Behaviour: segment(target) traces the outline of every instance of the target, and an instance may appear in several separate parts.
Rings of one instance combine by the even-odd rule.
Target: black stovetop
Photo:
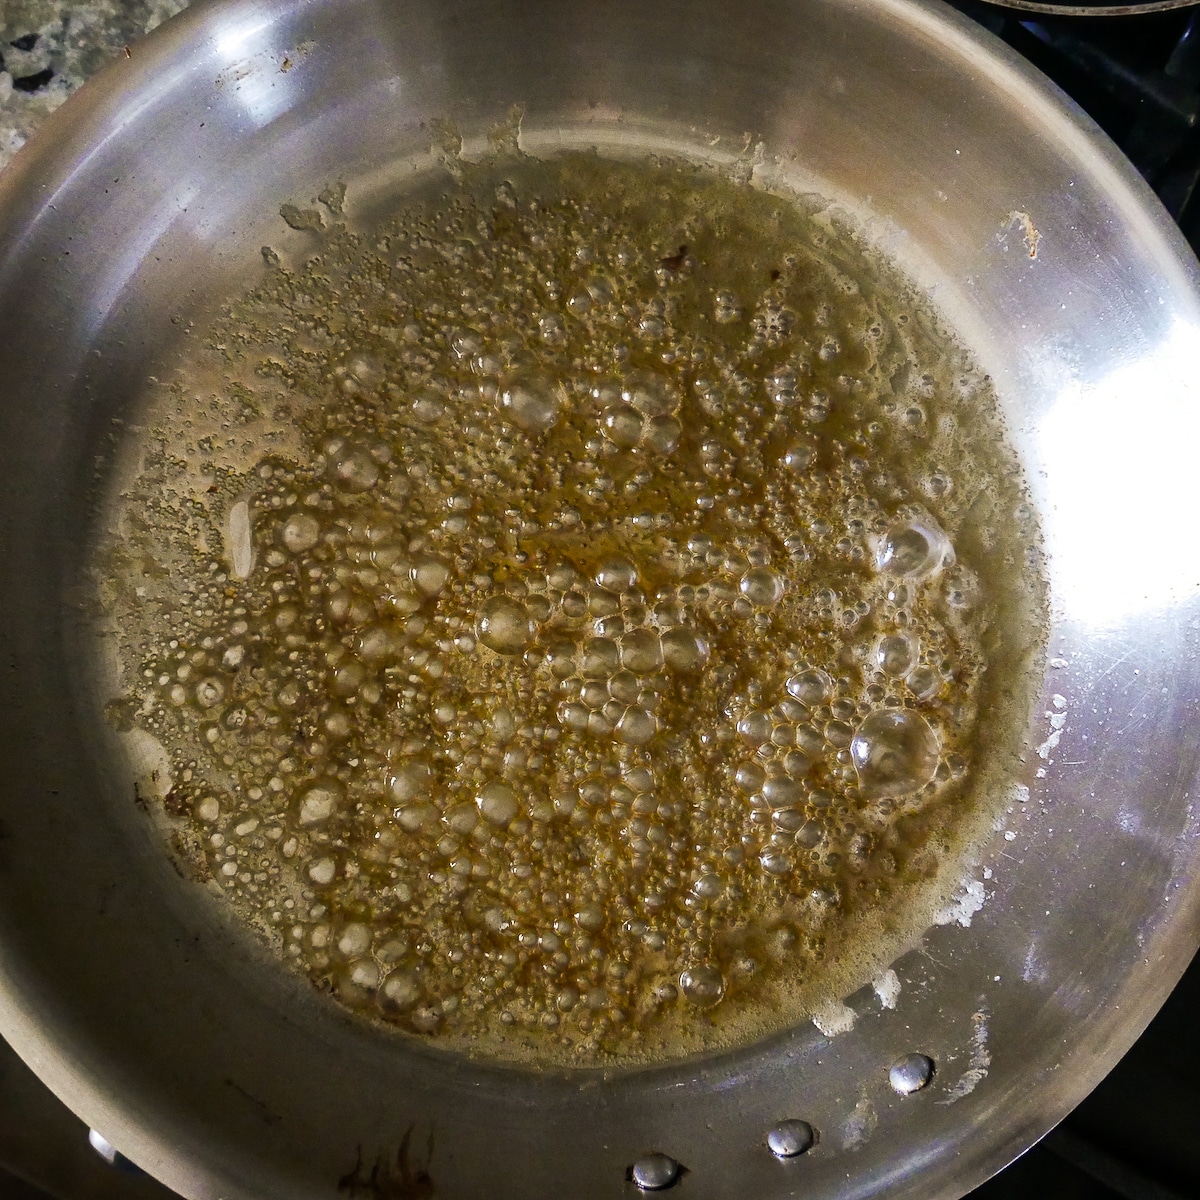
[[[973,1200],[1184,1200],[1200,1195],[1200,961],[1198,957],[1148,1029],[1103,1083],[1053,1132],[1002,1173],[972,1193]],[[1194,247],[1200,253],[1200,8],[1124,16],[1074,17],[1013,10],[971,0],[954,0],[956,8],[992,31],[1056,82],[1108,133],[1148,181]],[[12,1052],[0,1042],[0,1200],[170,1200],[171,1192],[121,1163],[111,1166],[89,1147],[86,1127],[51,1096]]]
[[[1060,1126],[999,1175],[970,1194],[973,1200],[1188,1200],[1200,1196],[1200,1138],[1196,1135],[1200,1110],[1200,960],[1198,956],[1150,1026],[1106,1079]]]
[[[951,0],[957,9],[997,35],[1059,85],[1104,129],[1154,189],[1193,246],[1200,247],[1200,7],[1116,17],[1052,16],[968,0]]]

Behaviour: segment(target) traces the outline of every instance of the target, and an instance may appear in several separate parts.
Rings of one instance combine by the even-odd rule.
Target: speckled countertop
[[[66,0],[0,0],[0,168],[6,165],[48,114],[64,102],[86,79],[132,43],[187,5],[188,0],[93,0],[77,4]]]

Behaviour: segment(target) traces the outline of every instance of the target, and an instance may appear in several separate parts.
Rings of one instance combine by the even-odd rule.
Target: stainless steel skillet
[[[1191,456],[1199,428],[1200,272],[1158,203],[1091,124],[1022,63],[940,5],[899,0],[633,4],[234,1],[196,6],[157,32],[60,110],[0,182],[0,747],[0,1029],[59,1095],[133,1159],[188,1197],[621,1197],[653,1179],[630,1168],[655,1151],[681,1165],[679,1196],[956,1196],[1011,1159],[1085,1095],[1145,1025],[1197,946],[1197,571],[1183,527],[1198,498]],[[893,1009],[868,988],[850,998],[854,1027],[831,1038],[810,1025],[723,1059],[612,1078],[528,1074],[470,1065],[376,1035],[271,966],[166,859],[155,826],[135,803],[82,689],[72,581],[88,540],[90,496],[146,378],[192,314],[254,276],[262,243],[281,244],[278,207],[344,178],[357,221],[385,208],[429,150],[433,118],[479,137],[518,103],[526,150],[583,145],[739,160],[844,204],[927,287],[994,376],[1046,530],[1054,624],[1027,783],[945,924],[895,966],[901,991]],[[809,1153],[783,1160],[768,1148],[768,1132],[788,1118],[809,1122],[819,1136]],[[929,1086],[907,1094],[895,1064],[917,1053],[937,1067]]]

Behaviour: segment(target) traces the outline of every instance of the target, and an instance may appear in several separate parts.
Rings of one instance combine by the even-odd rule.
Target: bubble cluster
[[[863,934],[932,902],[943,876],[930,847],[948,845],[984,763],[977,723],[992,667],[982,635],[1015,606],[955,544],[978,486],[950,486],[951,478],[981,480],[1015,510],[1021,494],[986,409],[986,389],[854,241],[774,199],[689,167],[615,165],[569,155],[553,164],[486,164],[466,170],[458,188],[365,234],[337,224],[308,265],[278,269],[227,313],[160,396],[96,571],[124,661],[125,710],[165,747],[173,766],[164,808],[180,851],[295,967],[356,1011],[480,1055],[582,1065],[665,1058],[730,1044],[796,1019],[897,942]]]

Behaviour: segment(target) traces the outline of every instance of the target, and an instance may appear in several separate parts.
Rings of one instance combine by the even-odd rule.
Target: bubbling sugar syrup
[[[262,283],[227,307],[153,391],[93,567],[98,599],[120,660],[120,691],[108,713],[132,737],[155,739],[170,764],[162,811],[176,853],[292,966],[367,1018],[481,1057],[539,1065],[642,1065],[731,1046],[792,1024],[862,982],[921,934],[992,817],[1023,749],[1045,608],[1035,525],[986,380],[908,284],[817,202],[770,195],[689,163],[504,155],[463,169],[375,228],[334,223],[307,264],[291,270],[269,257]]]

